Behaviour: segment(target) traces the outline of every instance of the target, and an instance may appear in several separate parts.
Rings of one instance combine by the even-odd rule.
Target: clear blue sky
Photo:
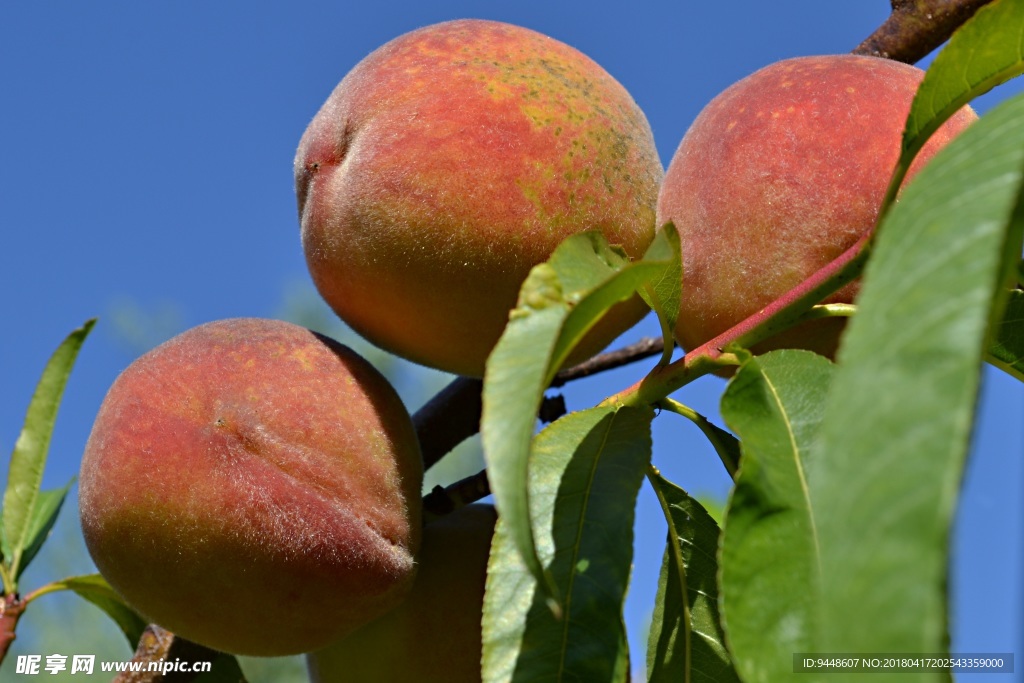
[[[152,339],[218,318],[276,315],[290,288],[309,283],[299,243],[291,166],[294,150],[306,125],[338,80],[368,52],[401,33],[426,24],[461,17],[491,18],[524,25],[573,45],[599,62],[629,90],[649,118],[665,165],[701,106],[728,85],[767,63],[791,56],[849,51],[889,14],[887,0],[699,3],[520,0],[513,3],[399,2],[205,3],[194,2],[4,3],[0,10],[0,289],[3,293],[3,333],[0,337],[0,444],[12,449],[31,392],[48,355],[65,334],[90,316],[102,318],[72,376],[54,438],[46,486],[62,485],[74,474],[96,410],[108,386],[137,352],[115,330],[113,312],[137,307]],[[953,560],[953,644],[958,651],[1012,651],[1021,643],[1021,549],[1022,425],[1024,394],[1020,385],[989,371],[958,525]],[[667,414],[656,420],[656,463],[666,475],[694,493],[726,494],[727,481],[711,450],[689,425]],[[645,493],[638,512],[636,569],[626,617],[638,666],[665,531],[652,496]],[[585,408],[638,377],[636,369],[609,374],[567,390],[570,408]],[[682,392],[681,400],[714,417],[723,382],[709,377]],[[981,112],[1018,87],[1013,85],[982,101]],[[649,320],[624,339],[655,333]]]

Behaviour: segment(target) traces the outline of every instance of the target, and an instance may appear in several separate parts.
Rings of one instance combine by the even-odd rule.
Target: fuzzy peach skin
[[[482,639],[481,624],[488,557],[497,515],[492,505],[475,504],[460,509],[427,525],[424,532],[421,566],[412,592],[401,606],[344,639],[306,657],[312,683],[379,683],[385,681],[407,681],[419,683],[479,683],[481,676]]]
[[[845,251],[874,226],[888,182],[900,154],[902,129],[923,71],[898,62],[872,57],[836,55],[788,59],[767,67],[731,86],[706,106],[689,129],[670,163],[658,203],[658,225],[672,220],[680,231],[683,257],[682,302],[675,337],[690,351],[765,307]],[[796,345],[833,357],[845,322],[840,318],[805,323],[758,346],[757,351]],[[912,166],[909,180],[937,151],[978,117],[965,106],[931,137]],[[830,297],[829,303],[852,303],[859,287],[854,282]]]
[[[218,650],[247,655],[284,655],[314,650],[397,606],[412,585],[420,539],[421,457],[409,415],[390,385],[372,366],[345,346],[289,323],[252,318],[212,322],[186,332],[139,358],[118,377],[103,402],[85,450],[80,477],[80,514],[87,547],[102,575],[138,612],[175,633]]]
[[[322,296],[342,319],[376,345],[422,364],[465,375],[482,376],[486,358],[499,337],[530,267],[545,260],[564,237],[595,228],[636,259],[653,239],[657,194],[663,171],[646,118],[626,90],[596,63],[571,47],[528,29],[491,21],[459,20],[421,28],[391,41],[365,58],[338,85],[302,136],[294,166],[303,245],[310,273]],[[621,304],[573,358],[580,360],[598,351],[644,315],[644,307]]]

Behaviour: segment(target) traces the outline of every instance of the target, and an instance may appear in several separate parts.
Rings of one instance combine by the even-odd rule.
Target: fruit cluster
[[[643,255],[659,225],[672,221],[680,231],[683,259],[682,300],[675,335],[691,351],[765,306],[822,267],[871,229],[899,151],[901,128],[922,73],[912,67],[876,58],[839,56],[791,59],[769,67],[728,88],[699,115],[664,173],[646,117],[624,88],[592,60],[569,46],[521,27],[465,19],[404,34],[366,57],[338,85],[302,136],[294,166],[303,247],[314,283],[336,313],[370,341],[411,361],[478,378],[516,300],[521,281],[567,237],[594,228],[633,259]],[[81,517],[88,548],[104,577],[144,616],[190,639],[227,652],[262,655],[312,652],[309,669],[318,680],[478,680],[483,579],[496,514],[488,506],[466,508],[421,529],[421,456],[411,418],[388,382],[348,347],[282,321],[238,320],[217,321],[191,330],[139,358],[115,381],[99,413],[81,465]],[[646,310],[637,298],[614,307],[586,338],[570,362],[592,355],[639,320]],[[834,353],[840,330],[816,322],[768,342]],[[931,139],[918,166],[974,119],[964,108]],[[851,302],[857,287],[851,284],[832,299]]]

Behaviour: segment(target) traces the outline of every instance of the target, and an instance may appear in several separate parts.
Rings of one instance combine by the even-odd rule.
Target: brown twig
[[[453,381],[415,413],[413,421],[420,443],[425,469],[429,468],[464,440],[477,433],[482,409],[482,380],[459,377]]]
[[[486,470],[482,470],[477,473],[456,482],[446,487],[436,486],[423,500],[424,511],[430,516],[443,516],[488,496],[491,492]]]
[[[174,640],[174,634],[151,623],[143,632],[131,661],[135,663],[144,663],[165,661]],[[115,679],[113,683],[149,683],[164,680],[160,672],[129,672],[121,672]]]
[[[452,382],[421,409],[413,418],[423,449],[425,466],[429,467],[462,441],[478,431],[482,405],[481,399],[482,381],[474,379],[460,378]],[[557,374],[551,385],[555,389],[573,381],[661,354],[663,347],[663,339],[647,337],[614,351],[601,354]],[[445,487],[437,486],[422,499],[427,518],[445,515],[488,496],[491,493],[486,470],[481,471]],[[544,398],[538,417],[545,423],[554,421],[566,413],[564,398],[560,395]]]
[[[16,629],[18,621],[25,609],[26,604],[17,593],[3,595],[0,605],[0,663],[4,660],[10,646],[16,638]]]
[[[885,23],[853,50],[855,54],[878,56],[908,63],[917,62],[946,41],[958,27],[964,23],[980,8],[993,0],[891,0],[892,13]]]
[[[551,385],[554,388],[560,387],[568,382],[620,367],[647,358],[661,354],[664,348],[664,343],[661,338],[645,337],[634,343],[617,350],[597,355],[586,361],[558,373]]]
[[[478,432],[482,408],[482,380],[458,377],[436,395],[412,417],[419,438],[425,468],[429,468],[461,442]],[[552,383],[552,387],[557,388],[569,382],[660,354],[663,348],[661,339],[643,338],[638,342],[614,351],[598,355],[584,362],[560,372]],[[545,398],[538,416],[545,422],[551,422],[565,413],[564,399],[558,396]]]
[[[217,660],[226,656],[219,652],[180,637],[154,624],[150,624],[143,633],[131,662],[146,664],[168,662],[177,664],[178,670],[168,670],[165,674],[162,670],[150,671],[122,672],[114,679],[113,683],[188,683],[196,679],[202,672],[193,670],[193,664],[204,662],[212,662],[215,669],[218,665]],[[239,677],[236,683],[245,683],[244,677]]]

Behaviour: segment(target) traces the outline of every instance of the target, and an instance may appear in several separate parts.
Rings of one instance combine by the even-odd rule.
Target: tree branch
[[[461,377],[454,380],[413,415],[413,421],[420,443],[425,470],[432,466],[461,442],[478,432],[482,408],[482,380]],[[637,342],[612,352],[601,354],[559,373],[551,385],[554,389],[569,382],[660,354],[663,347],[661,338],[643,338]],[[564,399],[558,396],[545,398],[538,416],[545,422],[551,422],[565,413]]]
[[[141,663],[164,661],[168,654],[174,639],[174,634],[151,623],[145,630],[140,638],[135,652],[131,661]],[[124,672],[115,677],[113,683],[148,683],[159,681],[164,677],[158,672]]]
[[[177,636],[157,625],[151,623],[143,633],[131,661],[141,663],[167,662],[177,664],[182,670],[125,672],[121,673],[114,679],[113,683],[188,683],[198,678],[201,672],[191,671],[193,664],[200,662],[211,662],[215,672],[224,667],[223,680],[230,680],[234,683],[247,683],[230,656]],[[232,667],[235,672],[230,672],[226,667]]]
[[[0,663],[4,660],[10,646],[16,638],[16,629],[18,621],[25,610],[26,602],[16,593],[9,593],[0,597]]]
[[[482,409],[482,380],[460,377],[453,381],[417,411],[413,417],[413,422],[419,439],[425,470],[429,468],[464,440],[477,433]]]
[[[892,0],[892,16],[852,52],[880,56],[905,62],[916,62],[947,40],[956,29],[992,0]],[[430,401],[413,418],[423,451],[425,467],[428,468],[465,439],[477,433],[482,407],[481,403],[482,380],[458,378]],[[692,365],[700,356],[702,368],[688,368],[688,374],[705,372],[707,362],[714,362],[722,354],[721,346],[726,342],[749,341],[751,335],[760,337],[787,326],[794,321],[788,318],[766,326],[766,318],[789,307],[788,316],[803,312],[793,307],[792,294],[797,294],[807,305],[809,292],[792,292],[789,300],[779,302],[699,349],[701,354],[691,353],[688,358],[677,362],[675,372],[681,365]],[[577,378],[585,377],[662,353],[663,347],[660,339],[646,338],[630,346],[605,354],[601,354],[559,374],[551,386],[558,387]],[[857,254],[860,244],[832,267],[853,265],[843,261],[860,260],[865,254]],[[820,284],[821,278],[812,278],[804,285]],[[858,268],[849,269],[849,274],[857,274]],[[677,377],[674,382],[683,381],[685,378]]]
[[[917,62],[946,41],[958,27],[964,23],[980,8],[993,0],[892,0],[892,13],[885,23],[853,50],[854,54],[877,56],[908,63]]]
[[[487,497],[491,492],[486,470],[482,470],[477,473],[456,482],[446,487],[436,486],[423,500],[423,507],[428,516],[440,517],[449,514],[460,508]]]
[[[569,382],[623,366],[640,360],[661,354],[664,348],[664,344],[662,338],[645,337],[634,343],[620,349],[595,356],[590,359],[557,374],[551,385],[554,388],[560,387]]]
[[[412,418],[420,439],[425,468],[429,468],[462,441],[478,432],[482,408],[482,380],[458,377],[420,409]],[[556,375],[550,387],[557,388],[570,382],[661,354],[663,350],[663,339],[646,337],[634,343],[613,351],[597,355]],[[423,500],[424,511],[430,516],[442,516],[490,495],[490,488],[485,469],[446,487],[436,486]],[[565,414],[566,408],[563,396],[545,397],[539,412],[540,419],[545,423],[551,422]]]

